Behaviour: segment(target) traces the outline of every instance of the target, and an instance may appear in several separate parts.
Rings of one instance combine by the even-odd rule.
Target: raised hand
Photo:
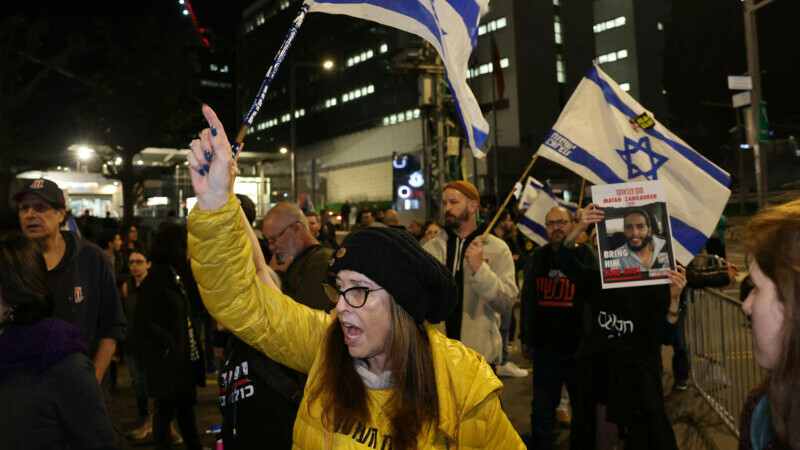
[[[687,284],[686,275],[686,271],[681,265],[677,265],[676,268],[678,270],[669,270],[667,277],[671,282],[669,286],[670,288],[670,293],[672,298],[679,298],[682,291]]]
[[[197,197],[197,206],[201,209],[220,209],[228,200],[229,196],[233,191],[233,186],[238,170],[236,166],[236,158],[233,157],[231,147],[223,127],[213,110],[205,104],[201,110],[210,127],[203,130],[199,133],[200,138],[192,141],[190,145],[190,151],[187,155],[187,159],[190,170],[191,181]]]

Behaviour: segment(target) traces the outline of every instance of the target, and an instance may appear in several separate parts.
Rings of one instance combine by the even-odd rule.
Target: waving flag
[[[573,212],[577,211],[577,204],[565,202],[554,195],[550,186],[545,183],[542,183],[532,177],[528,177],[519,200],[520,204],[519,207],[526,210],[522,217],[518,220],[517,227],[519,231],[538,244],[543,245],[548,244],[545,223],[545,219],[548,212],[555,206],[563,206]]]
[[[691,148],[678,137],[670,132],[599,68],[593,66],[574,92],[548,136],[538,150],[538,154],[564,166],[595,184],[622,183],[628,181],[662,180],[667,194],[676,258],[685,265],[699,252],[715,228],[730,195],[730,175]]]
[[[465,133],[474,155],[480,159],[486,155],[480,149],[486,140],[489,127],[472,92],[466,82],[469,57],[477,42],[479,20],[488,10],[489,0],[306,0],[310,12],[318,12],[347,15],[373,21],[418,35],[433,45],[442,59],[446,70],[448,83]]]

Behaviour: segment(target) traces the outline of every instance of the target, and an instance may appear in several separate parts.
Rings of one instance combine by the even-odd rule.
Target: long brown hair
[[[800,390],[797,385],[800,380],[800,199],[779,205],[768,207],[757,215],[747,225],[747,244],[762,272],[776,285],[778,297],[784,307],[784,322],[781,330],[783,346],[778,362],[769,375],[768,382],[773,426],[780,442],[790,448],[800,448],[800,429],[797,425],[800,421]]]
[[[419,436],[426,426],[437,426],[439,412],[437,391],[430,344],[426,332],[416,324],[409,314],[391,299],[392,329],[389,348],[387,357],[394,391],[384,412],[390,418],[392,446],[394,450],[416,449]],[[318,398],[322,405],[322,421],[327,426],[333,425],[333,431],[348,434],[357,426],[369,424],[370,414],[367,391],[344,342],[344,333],[337,318],[328,328],[325,339],[320,374],[309,392],[308,406]]]
[[[49,287],[45,260],[35,243],[29,238],[17,232],[8,232],[0,234],[0,296],[4,305],[12,309],[14,313],[14,321],[9,325],[31,325],[52,314],[53,308],[53,302]]]

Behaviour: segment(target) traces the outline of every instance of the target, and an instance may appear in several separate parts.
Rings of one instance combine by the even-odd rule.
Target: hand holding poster
[[[670,284],[667,274],[670,269],[675,269],[675,262],[667,201],[662,182],[657,181],[626,183],[592,186],[593,201],[605,212],[605,219],[597,224],[597,231],[602,284],[604,289],[655,284]]]

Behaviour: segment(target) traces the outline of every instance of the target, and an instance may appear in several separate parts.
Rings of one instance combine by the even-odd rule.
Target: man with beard
[[[436,237],[425,244],[423,248],[448,267],[455,278],[458,287],[459,297],[455,308],[445,322],[446,333],[449,338],[459,340],[485,357],[493,367],[502,362],[502,340],[499,329],[501,316],[512,308],[518,292],[515,282],[514,262],[508,247],[502,240],[491,234],[483,241],[479,238],[489,224],[477,222],[476,218],[480,200],[478,192],[474,185],[465,181],[452,181],[445,186],[443,194],[446,226]]]
[[[643,271],[665,268],[669,268],[669,258],[665,246],[667,241],[653,235],[652,221],[649,215],[645,210],[637,208],[628,211],[624,217],[624,232],[627,242],[615,250],[626,256],[618,258],[621,268],[638,268]]]
[[[546,214],[545,221],[548,244],[536,250],[526,271],[523,287],[520,320],[523,355],[534,362],[531,425],[532,441],[528,443],[530,448],[553,449],[555,444],[553,431],[556,417],[556,411],[561,399],[562,386],[566,384],[570,399],[578,398],[575,390],[577,384],[575,354],[583,334],[583,313],[585,298],[581,265],[592,266],[595,257],[586,244],[566,245],[564,239],[574,226],[572,213],[562,206],[555,206]],[[572,432],[570,448],[579,448],[578,433]]]

